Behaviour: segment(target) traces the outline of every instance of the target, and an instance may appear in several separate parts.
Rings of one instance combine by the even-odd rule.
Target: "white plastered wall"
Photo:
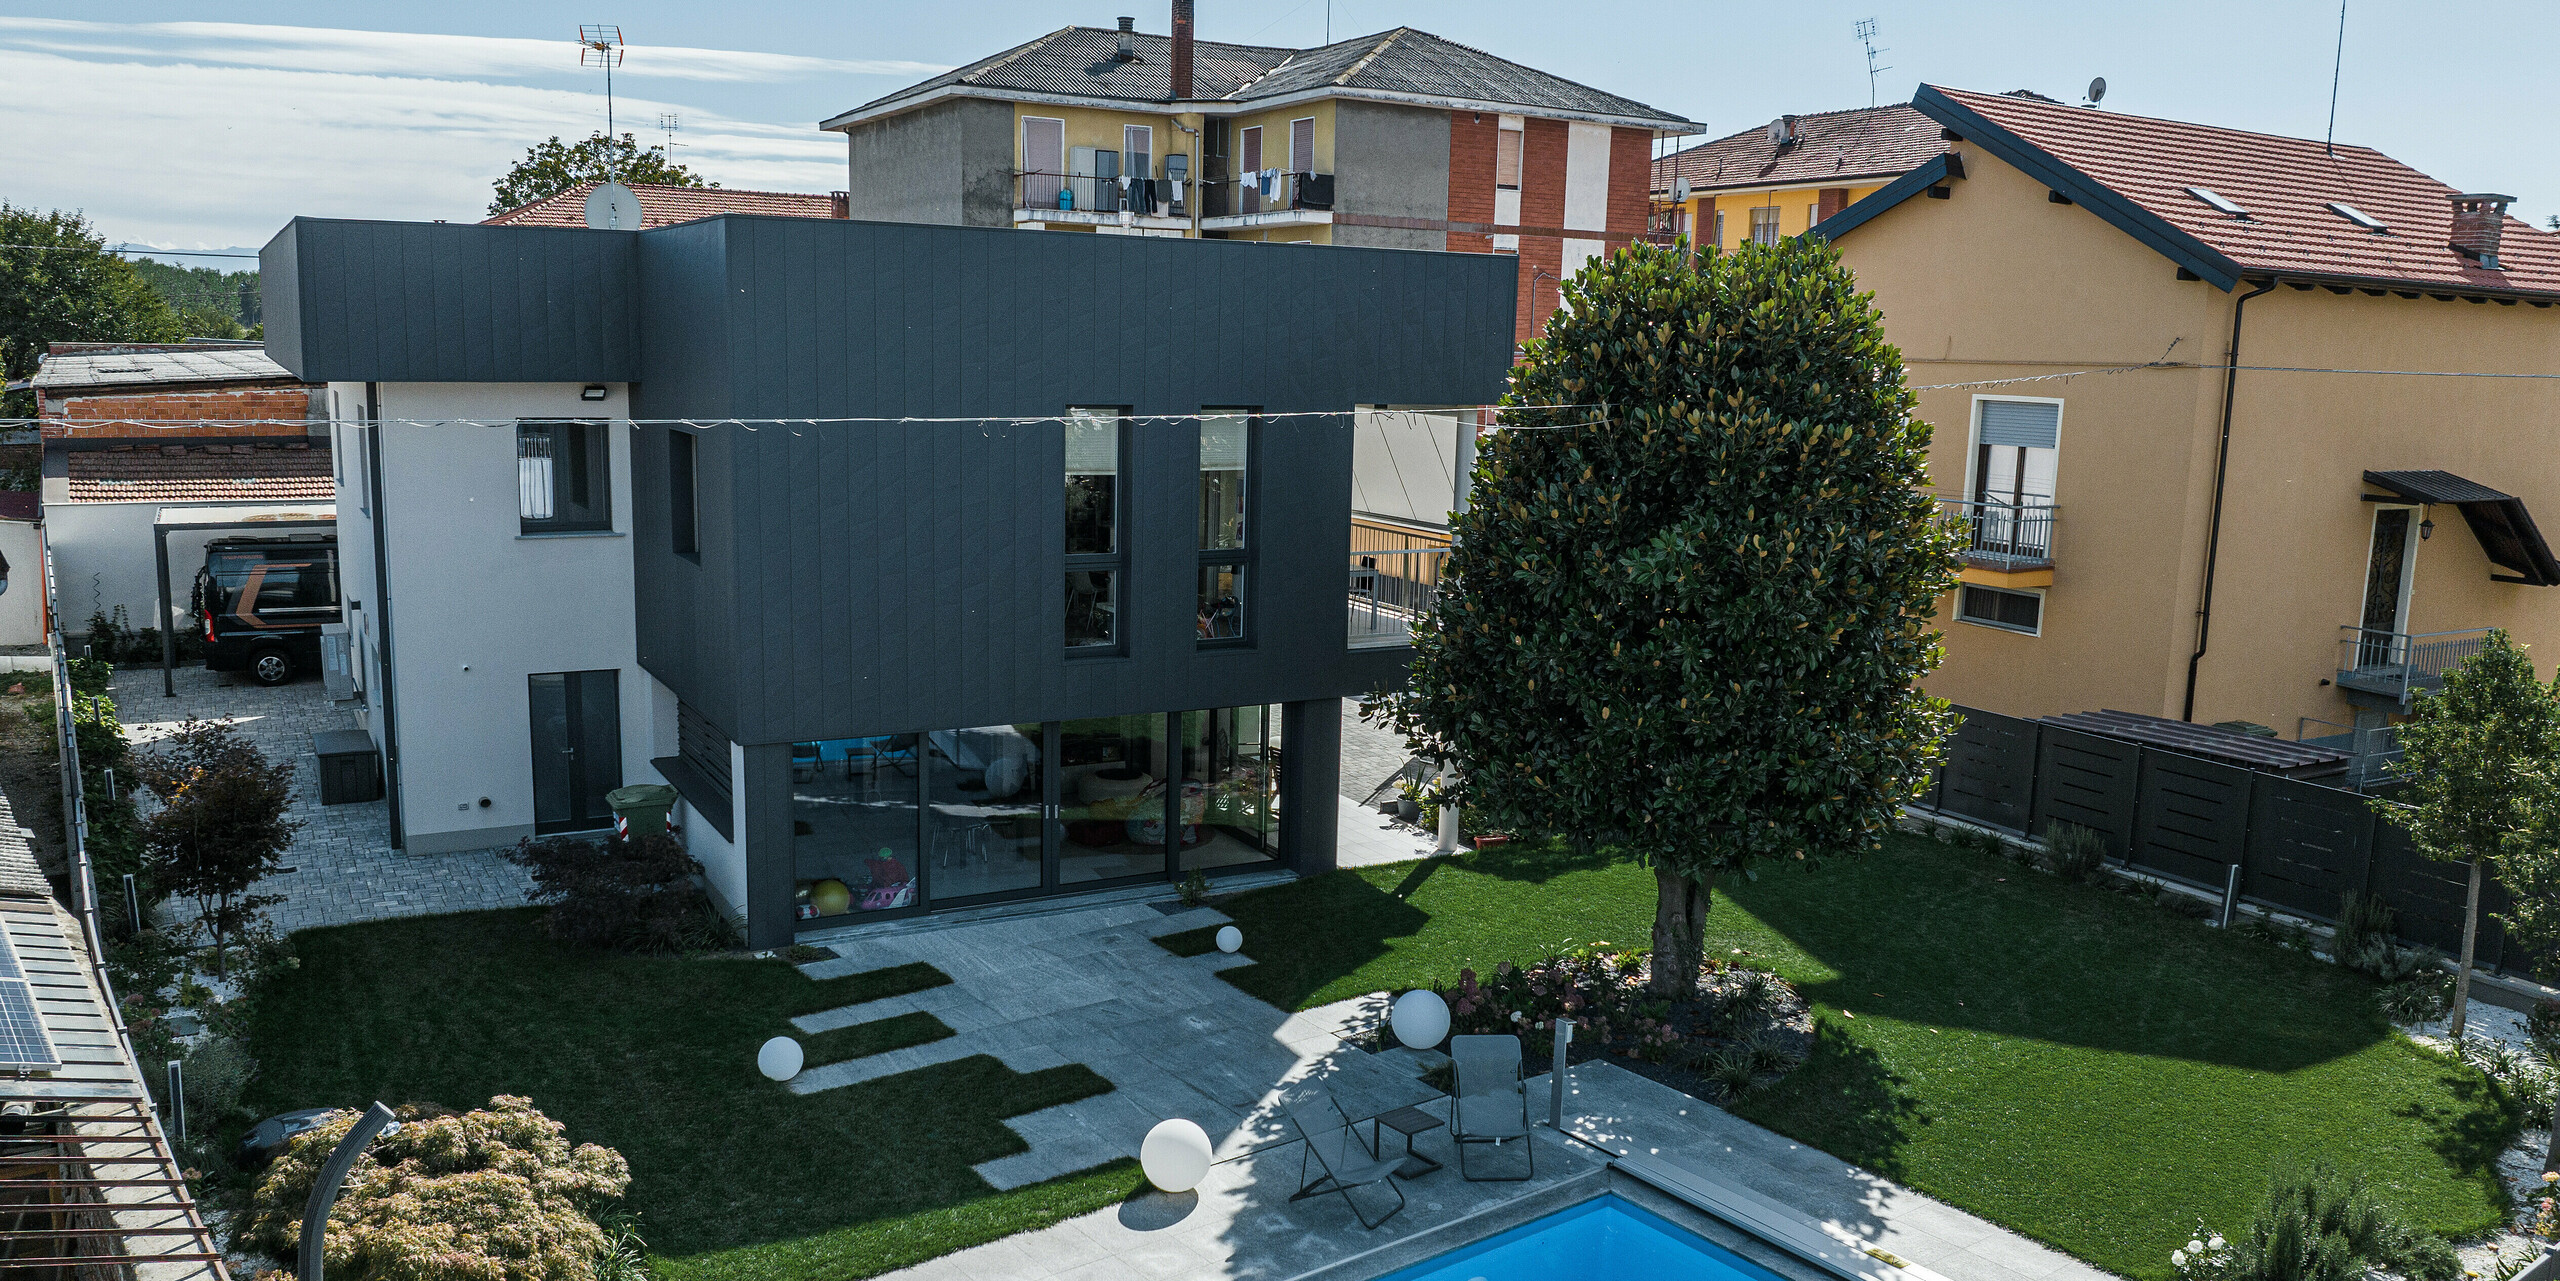
[[[383,447],[381,505],[389,556],[393,653],[406,849],[420,853],[508,844],[533,831],[528,676],[538,673],[617,670],[624,784],[664,781],[650,765],[658,730],[651,681],[637,665],[631,545],[630,429],[618,421],[610,432],[613,530],[590,534],[524,535],[520,525],[514,419],[521,417],[625,418],[626,389],[615,384],[604,402],[582,402],[577,384],[383,384],[379,389]]]

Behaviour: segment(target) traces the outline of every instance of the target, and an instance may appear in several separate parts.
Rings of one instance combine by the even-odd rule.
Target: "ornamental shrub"
[[[569,1145],[563,1128],[521,1097],[498,1096],[484,1109],[457,1116],[404,1106],[399,1130],[376,1139],[351,1169],[328,1219],[323,1261],[330,1281],[597,1281],[596,1262],[615,1248],[592,1215],[624,1194],[630,1178],[621,1155],[597,1144]],[[234,1244],[290,1261],[300,1248],[301,1215],[320,1170],[358,1117],[350,1110],[299,1136],[258,1180]]]
[[[1900,353],[1884,340],[1880,315],[1827,243],[1797,240],[1718,255],[1633,244],[1576,272],[1544,336],[1526,345],[1496,430],[1484,437],[1433,610],[1416,625],[1410,681],[1372,702],[1421,755],[1459,766],[1452,794],[1490,830],[1562,832],[1583,853],[1610,843],[1655,869],[1658,896],[1649,984],[1661,997],[1687,997],[1698,982],[1710,882],[1773,861],[1804,864],[1874,848],[1927,777],[1952,715],[1915,686],[1942,653],[1931,618],[1954,579],[1959,541],[1928,493],[1929,426],[1914,419]]]
[[[736,946],[736,924],[720,913],[696,879],[703,869],[670,834],[652,833],[634,839],[618,833],[602,840],[583,838],[526,839],[506,856],[531,871],[536,885],[527,898],[549,907],[544,924],[553,937],[583,944],[645,954],[665,954]]]

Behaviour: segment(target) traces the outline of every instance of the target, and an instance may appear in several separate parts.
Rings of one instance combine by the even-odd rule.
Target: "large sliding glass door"
[[[1171,714],[1152,713],[832,740],[795,745],[791,764],[796,913],[803,928],[1011,898],[1171,880],[1189,874],[1268,865],[1279,854],[1279,707],[1248,706]]]

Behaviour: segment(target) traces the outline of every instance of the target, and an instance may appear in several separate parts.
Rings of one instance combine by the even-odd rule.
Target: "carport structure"
[[[176,698],[174,679],[176,628],[170,624],[173,605],[167,541],[171,532],[225,530],[336,529],[335,503],[246,506],[236,505],[162,508],[152,525],[162,639],[164,697]]]

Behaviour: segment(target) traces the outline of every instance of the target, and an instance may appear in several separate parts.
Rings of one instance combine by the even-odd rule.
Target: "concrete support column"
[[[789,743],[743,746],[744,769],[737,781],[744,821],[738,834],[747,879],[747,943],[758,949],[788,947],[794,939],[793,897],[794,893],[793,838]]]
[[[1281,784],[1282,839],[1285,856],[1301,876],[1313,876],[1336,870],[1342,712],[1340,699],[1323,699],[1282,704],[1283,762]]]

